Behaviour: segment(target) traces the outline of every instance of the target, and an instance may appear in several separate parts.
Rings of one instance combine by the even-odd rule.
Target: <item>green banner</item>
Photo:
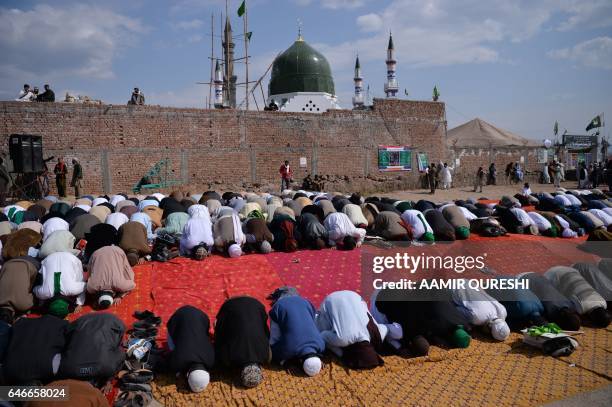
[[[407,147],[379,147],[378,156],[378,162],[379,170],[384,171],[409,171],[413,168],[411,167],[412,159],[412,151]]]

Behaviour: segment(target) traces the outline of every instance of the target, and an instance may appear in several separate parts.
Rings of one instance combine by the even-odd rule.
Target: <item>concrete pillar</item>
[[[318,160],[318,146],[316,142],[317,141],[315,141],[312,146],[312,150],[311,169],[311,173],[313,176],[317,174],[318,168],[317,170]]]
[[[189,154],[185,149],[181,150],[181,163],[180,167],[181,177],[181,181],[183,184],[187,184],[189,180],[188,156]]]
[[[251,181],[252,183],[256,183],[258,179],[257,176],[257,154],[256,150],[252,149],[251,149],[249,154],[250,162]]]
[[[106,195],[112,193],[112,177],[109,164],[108,155],[108,150],[105,149],[101,151],[101,168],[103,184],[103,191]]]

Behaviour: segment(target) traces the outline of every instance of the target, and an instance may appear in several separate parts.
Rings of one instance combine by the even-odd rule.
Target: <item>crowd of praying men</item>
[[[179,255],[202,261],[214,254],[236,258],[248,253],[292,252],[301,249],[318,250],[329,247],[351,251],[370,237],[392,241],[419,241],[430,243],[468,238],[471,233],[494,237],[516,232],[571,239],[588,233],[590,240],[611,241],[612,200],[601,190],[558,190],[554,194],[532,193],[527,184],[522,192],[494,203],[486,199],[436,203],[424,200],[416,202],[342,194],[284,190],[280,195],[207,191],[202,194],[182,193],[141,195],[83,196],[70,203],[51,196],[35,202],[21,201],[3,208],[0,217],[0,238],[2,261],[0,272],[0,357],[3,381],[10,384],[48,383],[60,379],[86,380],[99,387],[119,372],[126,356],[121,344],[126,326],[112,314],[96,313],[85,315],[70,323],[63,318],[87,302],[97,309],[107,309],[135,288],[133,267],[147,261],[166,261]],[[554,267],[542,275],[526,272],[512,278],[529,279],[529,289],[503,290],[439,289],[434,300],[412,298],[418,291],[375,290],[368,305],[360,295],[349,290],[330,293],[317,309],[293,287],[281,287],[269,296],[272,307],[269,314],[256,298],[241,296],[227,299],[214,319],[214,337],[209,337],[210,317],[196,307],[184,306],[176,310],[168,322],[168,349],[150,369],[179,373],[193,392],[205,390],[216,367],[235,368],[244,387],[256,387],[263,379],[263,366],[271,362],[286,366],[298,365],[308,377],[321,372],[323,354],[328,349],[349,368],[368,369],[384,364],[383,355],[396,354],[408,357],[428,355],[430,344],[460,348],[468,347],[474,330],[480,329],[499,342],[507,339],[511,330],[552,322],[567,330],[577,331],[583,323],[605,328],[611,320],[607,309],[612,296],[612,259],[602,259],[597,265],[584,263]],[[162,320],[152,314],[143,316],[141,340],[153,339]],[[44,315],[38,318],[23,317],[32,312]]]

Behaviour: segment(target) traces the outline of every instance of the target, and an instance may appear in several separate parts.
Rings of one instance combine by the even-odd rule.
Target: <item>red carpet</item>
[[[165,322],[178,307],[189,304],[200,308],[208,314],[212,322],[219,308],[227,298],[238,295],[248,295],[257,298],[268,308],[269,304],[265,297],[276,288],[283,285],[293,286],[317,307],[327,294],[339,290],[350,290],[361,292],[361,258],[364,248],[348,252],[328,249],[319,251],[301,251],[293,253],[274,253],[267,255],[246,255],[234,260],[215,255],[201,262],[180,258],[164,263],[149,263],[135,267],[136,289],[125,297],[120,303],[104,311],[117,315],[129,328],[134,320],[132,315],[135,310],[151,310],[162,317],[164,326],[160,331],[160,339],[165,339]],[[411,255],[477,255],[487,254],[486,265],[502,274],[513,275],[528,271],[543,273],[549,268],[556,265],[570,265],[576,262],[597,262],[599,258],[576,248],[586,239],[558,239],[539,236],[518,235],[496,238],[487,238],[471,235],[468,241],[457,241],[450,245],[442,244],[426,247],[411,247],[406,251]],[[79,313],[69,315],[68,320],[74,320],[84,314],[96,311],[89,305],[85,305]],[[88,297],[88,304],[93,300]]]
[[[361,262],[360,249],[348,252],[328,249],[317,251],[301,251],[293,253],[273,253],[266,256],[267,261],[274,267],[284,284],[296,287],[301,294],[308,299],[317,307],[320,303],[329,293],[340,290],[347,290],[360,291],[360,268]]]
[[[159,339],[163,340],[166,336],[165,324],[176,309],[183,305],[193,305],[207,313],[213,322],[219,308],[227,298],[239,295],[248,295],[257,299],[267,306],[268,302],[265,297],[275,289],[283,284],[276,273],[262,255],[250,255],[235,259],[224,258],[220,256],[213,256],[203,261],[196,261],[180,258],[164,263],[153,263],[151,278],[152,283],[153,311],[163,319],[164,325],[160,332]]]
[[[85,306],[83,306],[80,312],[69,314],[67,319],[71,321],[75,320],[80,316],[88,313],[95,312],[112,313],[122,320],[126,325],[126,329],[129,329],[135,320],[132,315],[135,310],[140,310],[151,309],[153,303],[151,296],[151,270],[156,266],[155,263],[149,263],[145,265],[134,267],[136,289],[123,298],[119,304],[115,304],[109,309],[102,311],[97,311],[90,305],[95,302],[93,298],[88,298]]]

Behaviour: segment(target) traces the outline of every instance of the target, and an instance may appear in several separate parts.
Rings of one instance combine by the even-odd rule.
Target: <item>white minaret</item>
[[[354,84],[355,92],[353,98],[352,97],[353,107],[356,109],[360,108],[364,106],[363,82],[363,78],[361,74],[360,62],[357,54],[355,65],[354,78]]]
[[[397,95],[399,89],[398,84],[396,77],[396,66],[397,62],[394,58],[394,46],[392,36],[390,32],[388,47],[387,52],[387,58],[386,62],[387,68],[387,80],[385,84],[384,90],[387,98],[395,98]]]
[[[214,85],[215,91],[214,104],[215,108],[223,108],[223,73],[220,68],[219,61],[220,60],[216,60],[215,74],[214,79]]]

